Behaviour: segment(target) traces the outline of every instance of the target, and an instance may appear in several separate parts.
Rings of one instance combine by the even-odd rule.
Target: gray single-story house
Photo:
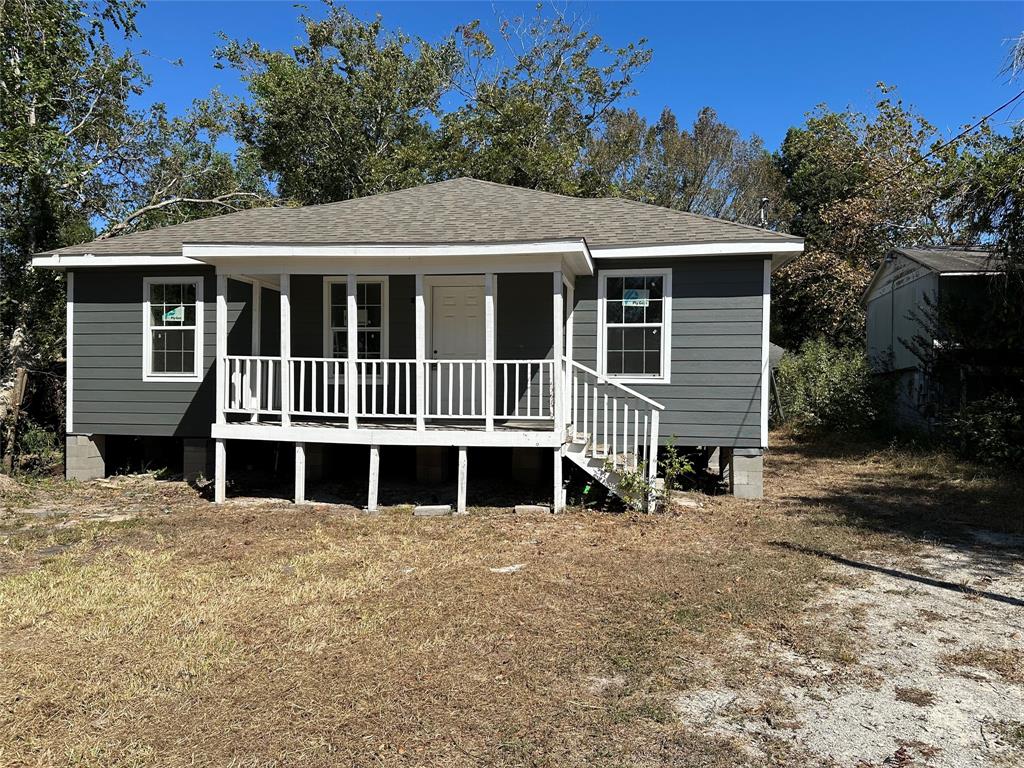
[[[969,394],[969,369],[977,367],[977,350],[957,350],[963,364],[939,381],[930,380],[929,373],[919,355],[921,345],[930,346],[942,344],[942,339],[933,337],[942,332],[936,326],[935,310],[943,300],[972,303],[987,301],[992,279],[1005,271],[1004,265],[988,250],[938,247],[909,248],[892,249],[881,262],[861,298],[866,314],[866,341],[868,358],[877,374],[892,378],[895,388],[894,415],[898,421],[909,426],[925,427],[945,406],[954,405]]]
[[[677,445],[724,449],[738,494],[761,495],[761,456],[767,446],[770,274],[804,249],[800,238],[622,199],[582,199],[462,178],[338,203],[246,210],[54,250],[35,257],[34,266],[64,270],[67,276],[67,475],[78,479],[103,475],[104,440],[113,434],[184,438],[186,472],[213,457],[216,501],[224,500],[229,441],[260,440],[294,445],[296,501],[305,499],[306,468],[325,444],[360,444],[369,450],[369,509],[377,507],[380,447],[413,446],[425,462],[439,449],[458,451],[458,508],[465,509],[466,448],[503,446],[547,452],[554,459],[554,508],[563,506],[562,461],[574,462],[614,491],[623,471],[643,471],[655,479],[657,448],[673,438]]]

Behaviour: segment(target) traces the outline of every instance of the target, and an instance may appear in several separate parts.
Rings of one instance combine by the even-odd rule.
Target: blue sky
[[[789,126],[801,123],[805,112],[824,101],[834,108],[870,109],[876,100],[875,82],[899,85],[899,95],[926,116],[947,137],[1024,89],[1024,79],[1010,84],[1000,72],[1007,49],[1007,39],[1024,31],[1024,2],[825,3],[682,3],[590,2],[568,4],[571,11],[588,19],[592,29],[616,46],[646,36],[654,52],[653,62],[637,81],[639,94],[627,103],[652,119],[667,105],[686,123],[705,105],[713,107],[723,120],[746,135],[757,132],[771,149],[777,148]],[[214,69],[211,52],[221,31],[235,38],[253,38],[268,47],[288,50],[300,35],[295,4],[285,1],[190,2],[159,0],[144,8],[138,19],[140,35],[132,46],[152,53],[145,63],[155,82],[142,101],[164,101],[174,115],[218,85],[227,94],[245,95],[235,72]],[[430,40],[439,40],[456,25],[477,18],[493,30],[496,11],[508,15],[531,12],[533,3],[382,2],[348,4],[357,15],[368,18],[379,12],[387,25]],[[322,5],[308,2],[310,15],[323,15]],[[1024,105],[1001,118],[1024,118]],[[180,57],[185,61],[180,68],[168,63]]]

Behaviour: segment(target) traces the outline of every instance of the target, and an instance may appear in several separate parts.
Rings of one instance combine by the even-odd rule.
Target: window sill
[[[200,375],[182,375],[170,374],[166,375],[156,374],[148,374],[144,373],[142,379],[145,382],[189,383],[201,383],[204,378]]]
[[[660,377],[655,378],[649,377],[637,377],[626,375],[622,375],[606,374],[602,373],[601,376],[611,382],[632,385],[642,384],[659,385],[671,384],[670,378]]]

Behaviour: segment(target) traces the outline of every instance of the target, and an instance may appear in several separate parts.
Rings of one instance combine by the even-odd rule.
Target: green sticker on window
[[[184,306],[179,306],[163,312],[163,321],[183,321],[185,312]]]

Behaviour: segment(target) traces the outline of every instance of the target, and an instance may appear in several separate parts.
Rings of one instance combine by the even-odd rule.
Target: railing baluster
[[[503,380],[502,403],[502,416],[507,417],[508,413],[508,363],[502,363]]]
[[[623,469],[630,469],[630,410],[629,403],[623,402]]]
[[[476,395],[476,380],[477,362],[470,362],[470,401],[471,415],[475,416],[478,415]]]
[[[584,444],[588,439],[589,413],[589,395],[590,385],[588,380],[584,379],[583,384],[583,407],[582,411],[583,415],[582,428],[583,426]]]
[[[371,383],[370,398],[371,404],[370,408],[373,415],[378,415],[377,406],[377,361],[371,361],[369,362],[371,373]]]
[[[436,404],[436,411],[434,415],[439,416],[442,414],[441,401],[441,374],[442,368],[441,361],[436,361],[433,367],[436,369],[434,376],[434,380],[436,392],[435,394]]]
[[[634,470],[639,467],[639,459],[638,440],[639,430],[638,428],[639,424],[638,420],[639,412],[635,407],[633,413],[634,418],[633,431],[633,446],[634,466]]]
[[[609,448],[608,433],[608,394],[603,394],[603,425],[604,447],[604,456],[607,457]]]
[[[537,414],[538,416],[542,416],[546,415],[544,411],[544,404],[546,401],[544,394],[544,372],[546,365],[544,362],[538,363],[539,374]]]
[[[464,378],[464,365],[461,361],[458,363],[459,377],[458,397],[459,411],[459,415],[464,416],[465,397]]]
[[[597,429],[598,409],[598,394],[596,384],[594,386],[594,393],[592,407],[592,428],[591,435],[592,457],[596,458],[598,454],[597,449],[598,433]]]
[[[520,363],[514,363],[515,369],[515,406],[514,415],[518,418],[520,414]]]
[[[618,466],[618,397],[611,397],[611,468],[613,469]]]
[[[649,453],[648,449],[649,443],[648,439],[649,423],[649,414],[645,412],[644,419],[644,441],[643,445],[644,457],[645,462],[649,462]]]
[[[404,363],[405,369],[405,393],[406,415],[410,415],[412,411],[411,404],[411,398],[412,380],[410,362]]]

